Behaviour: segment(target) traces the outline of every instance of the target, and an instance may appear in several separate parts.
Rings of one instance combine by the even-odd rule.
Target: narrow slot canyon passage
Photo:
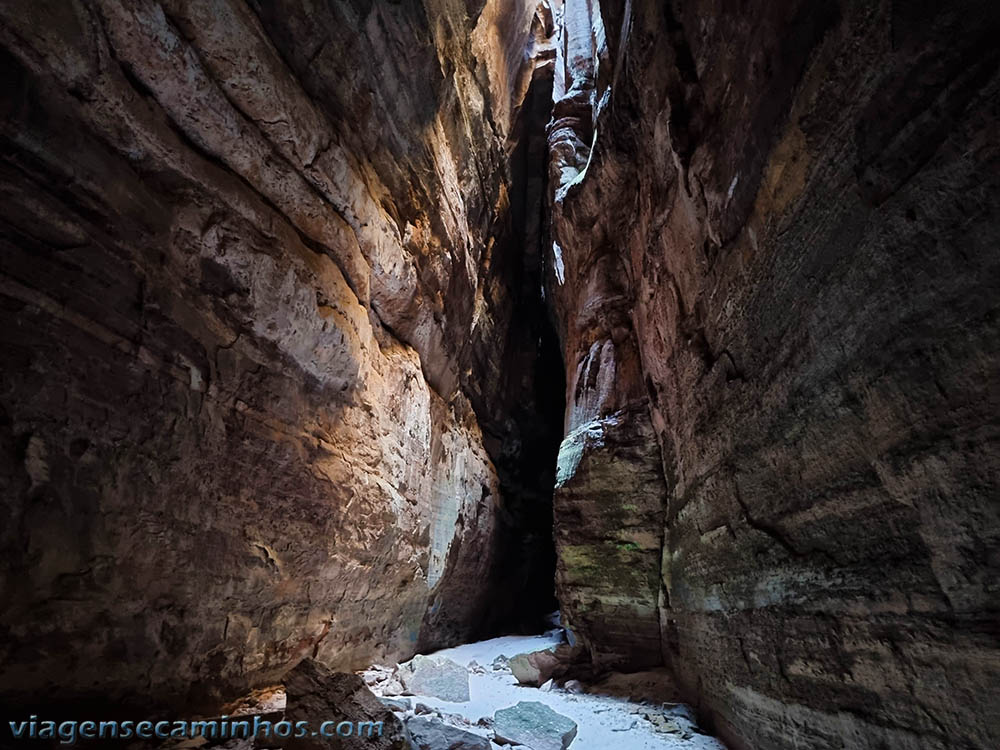
[[[745,0],[3,0],[0,12],[0,574],[0,748],[510,750],[995,750],[1000,740],[1000,107],[1000,4],[978,0]]]

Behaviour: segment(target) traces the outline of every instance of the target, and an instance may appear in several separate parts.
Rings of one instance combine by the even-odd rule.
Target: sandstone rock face
[[[538,330],[514,312],[537,303],[540,282],[522,299],[524,226],[510,219],[510,195],[523,193],[510,166],[511,145],[545,34],[532,2],[243,2],[239,0],[15,0],[0,7],[0,66],[3,70],[0,251],[0,516],[0,655],[3,699],[146,701],[199,706],[277,679],[307,654],[340,669],[406,658],[418,650],[467,638],[488,622],[491,581],[504,581],[511,598],[549,596],[529,588],[527,571],[502,561],[544,556],[551,543],[523,520],[552,477],[515,475],[525,450],[544,460],[546,425],[536,419]]]
[[[998,747],[1000,575],[1000,273],[999,8],[991,2],[612,0],[342,0],[9,0],[0,6],[0,192],[0,702],[152,704],[205,710],[254,686],[274,684],[307,656],[338,670],[395,662],[509,622],[522,609],[549,611],[554,569],[564,618],[599,669],[671,665],[681,688],[738,748]],[[548,530],[554,485],[556,562]]]
[[[641,403],[583,424],[567,436],[560,449],[556,491],[556,539],[559,551],[557,581],[563,610],[574,632],[589,651],[595,666],[634,668],[661,663],[658,608],[659,576],[661,558],[664,488],[659,451],[645,405]]]
[[[610,589],[594,591],[594,577],[570,575],[580,535],[610,542],[608,515],[635,504],[651,517],[656,492],[664,492],[661,563],[641,563],[658,577],[659,640],[688,697],[698,702],[736,748],[992,747],[1000,743],[1000,101],[996,6],[988,3],[566,2],[549,147],[552,245],[547,254],[547,296],[555,305],[567,365],[567,439],[561,457],[574,451],[598,466],[594,480],[577,470],[569,493],[562,481],[555,497],[560,599],[572,625],[596,654],[632,648],[647,654],[650,635],[646,626],[631,635],[613,627],[618,616],[594,618],[589,612],[609,611]],[[628,405],[633,415],[647,413],[657,448],[643,439],[645,416],[621,421],[632,429],[573,448],[574,433]],[[638,471],[647,472],[645,502],[635,503],[636,485],[624,484],[616,494],[611,473],[620,440]],[[649,612],[651,584],[628,607]],[[657,450],[662,458],[662,484],[652,479]]]
[[[586,202],[587,215],[574,213],[566,198],[585,175],[593,136],[592,107],[605,34],[597,5],[582,1],[567,2],[562,10],[562,32],[558,43],[553,93],[555,101],[549,129],[552,238],[548,260],[547,295],[555,310],[566,366],[565,437],[559,451],[555,497],[555,535],[558,552],[557,587],[564,620],[587,647],[598,666],[636,668],[660,663],[658,604],[665,490],[659,449],[650,423],[626,272],[619,250],[609,238],[591,236],[599,228],[604,205]]]

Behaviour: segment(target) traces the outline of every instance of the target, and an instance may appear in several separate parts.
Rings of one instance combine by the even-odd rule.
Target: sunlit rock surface
[[[736,749],[998,747],[1000,570],[1000,324],[999,12],[995,2],[551,0],[336,0],[9,0],[0,6],[0,191],[0,704],[211,707],[279,680],[307,656],[336,671],[389,662],[519,625],[523,614],[551,611],[554,576],[565,623],[598,670],[673,669],[677,689]]]
[[[529,2],[248,3],[237,0],[16,0],[0,7],[3,206],[0,227],[0,423],[2,503],[0,582],[0,655],[5,699],[101,699],[198,705],[273,681],[306,655],[340,670],[411,656],[417,648],[463,641],[511,609],[494,608],[493,587],[522,602],[552,595],[517,564],[552,547],[523,521],[525,498],[547,497],[552,471],[516,476],[526,449],[544,463],[546,426],[535,418],[537,330],[514,312],[538,301],[539,280],[522,300],[521,227],[510,219],[513,132],[545,34]]]

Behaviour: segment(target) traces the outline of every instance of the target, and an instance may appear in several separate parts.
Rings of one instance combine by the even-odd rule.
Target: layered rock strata
[[[626,267],[614,236],[605,232],[605,200],[581,201],[572,198],[585,179],[593,136],[592,118],[603,66],[604,32],[597,6],[585,0],[571,0],[562,7],[552,117],[548,128],[551,231],[546,290],[556,317],[566,365],[565,437],[560,447],[554,501],[554,521],[557,552],[557,589],[565,624],[578,636],[599,668],[640,668],[661,663],[658,613],[665,490],[660,451],[651,424],[641,368]]]
[[[523,242],[511,220],[513,134],[536,63],[536,4],[516,1],[414,3],[208,0],[23,0],[0,7],[0,66],[3,70],[0,251],[0,443],[0,549],[0,656],[3,700],[148,702],[199,706],[276,679],[307,654],[339,670],[408,657],[416,650],[468,638],[489,623],[494,581],[527,598],[527,571],[509,581],[509,557],[545,556],[547,538],[518,539],[528,500],[500,486],[527,450],[555,452],[521,439],[548,429],[531,414],[504,407],[535,399],[539,336],[519,321]],[[552,479],[522,480],[523,495],[543,496]]]
[[[661,455],[665,485],[659,627],[661,650],[684,688],[736,748],[992,747],[1000,744],[998,600],[1000,376],[1000,219],[997,212],[1000,120],[996,6],[986,3],[862,3],[568,2],[562,43],[567,82],[558,92],[550,134],[553,220],[546,289],[560,319],[567,366],[568,432],[629,402],[646,411]],[[605,611],[614,594],[593,588],[593,576],[565,576],[580,536],[608,537],[604,512],[623,507],[637,489],[624,484],[616,494],[603,474],[555,494],[561,594],[572,624],[597,653],[647,647],[647,632],[628,635],[589,618],[582,605]],[[583,451],[610,466],[619,447],[608,438]],[[645,416],[631,419],[628,447]],[[620,352],[634,346],[635,362]]]

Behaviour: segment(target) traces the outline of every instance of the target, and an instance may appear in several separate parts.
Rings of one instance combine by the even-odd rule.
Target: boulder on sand
[[[408,693],[416,695],[432,697],[451,702],[466,702],[470,699],[468,670],[455,662],[441,657],[436,658],[418,655],[408,662],[400,665],[397,675]]]
[[[556,672],[561,665],[561,661],[552,650],[547,649],[534,652],[518,654],[510,659],[508,663],[514,677],[523,685],[538,686],[548,681]]]
[[[556,712],[548,706],[539,702],[520,702],[514,706],[496,711],[494,717],[496,742],[501,743],[525,745],[535,750],[566,750],[577,734],[577,724],[572,719]]]
[[[449,725],[437,720],[420,717],[412,717],[406,723],[414,750],[492,750],[490,741],[486,738],[453,726]]]

